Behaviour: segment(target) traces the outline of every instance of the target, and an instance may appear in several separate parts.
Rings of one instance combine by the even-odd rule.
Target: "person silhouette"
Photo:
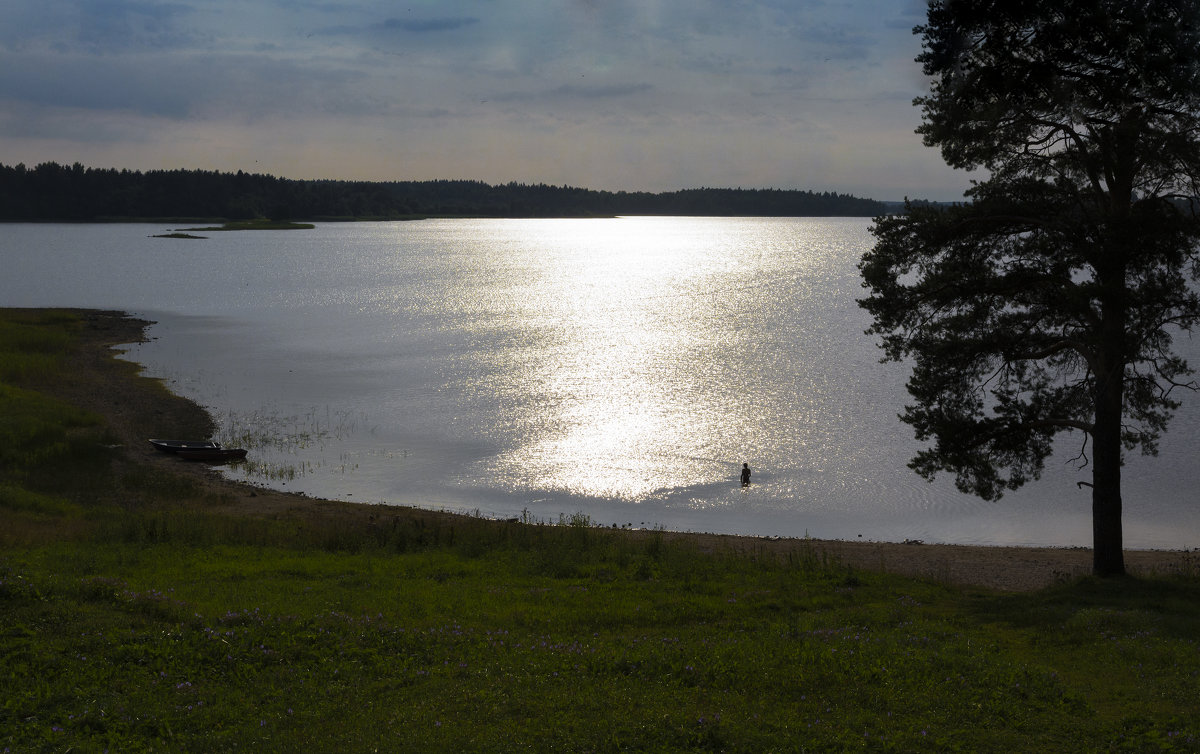
[[[751,471],[748,466],[748,463],[743,463],[743,467],[741,471],[741,484],[744,488],[750,485]]]

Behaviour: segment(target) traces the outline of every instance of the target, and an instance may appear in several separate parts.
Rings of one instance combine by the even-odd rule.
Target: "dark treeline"
[[[162,218],[250,219],[399,218],[418,216],[571,217],[627,215],[753,216],[876,216],[886,212],[883,202],[827,192],[703,188],[662,193],[597,191],[579,188],[520,184],[491,185],[478,181],[455,180],[378,182],[323,180],[289,180],[268,175],[191,170],[149,171],[86,168],[78,163],[68,166],[50,162],[33,167],[0,165],[0,221],[91,221]]]

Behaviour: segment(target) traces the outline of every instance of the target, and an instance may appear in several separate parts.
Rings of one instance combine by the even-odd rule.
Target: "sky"
[[[257,172],[298,179],[399,180],[456,179],[565,185],[615,191],[665,191],[704,187],[774,188],[837,192],[878,199],[959,200],[971,176],[951,169],[914,132],[921,114],[911,101],[929,87],[914,59],[921,45],[911,29],[925,20],[926,0],[358,0],[0,0],[0,164],[55,162],[145,170],[175,168]]]

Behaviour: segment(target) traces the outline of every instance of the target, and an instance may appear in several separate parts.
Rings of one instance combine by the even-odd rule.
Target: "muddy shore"
[[[455,517],[459,514],[396,506],[357,504],[324,500],[233,482],[203,464],[185,462],[153,450],[145,440],[150,437],[208,437],[214,423],[201,407],[166,390],[160,382],[139,376],[137,366],[121,359],[113,346],[141,341],[148,323],[117,312],[76,310],[85,322],[80,345],[73,355],[70,377],[57,381],[47,389],[106,418],[121,441],[127,463],[165,465],[173,472],[189,475],[222,500],[223,508],[240,515],[298,519],[314,525],[333,519],[369,527],[382,517],[437,518]],[[1033,590],[1090,573],[1092,553],[1084,548],[1032,548],[747,537],[727,535],[666,532],[666,537],[687,539],[702,548],[714,551],[785,553],[794,549],[828,556],[855,567],[934,579],[939,581],[1011,591]],[[1126,551],[1127,570],[1135,576],[1179,572],[1196,573],[1199,554],[1187,551]],[[644,532],[629,531],[625,536],[645,536]]]

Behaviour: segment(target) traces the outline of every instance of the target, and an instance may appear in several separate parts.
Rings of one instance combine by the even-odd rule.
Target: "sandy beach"
[[[85,325],[78,350],[72,356],[72,372],[44,389],[105,417],[124,448],[124,461],[130,464],[153,464],[196,479],[222,500],[223,509],[239,515],[297,519],[316,525],[328,520],[367,528],[392,518],[448,518],[459,514],[388,505],[365,505],[318,499],[229,481],[205,464],[190,463],[155,451],[146,441],[150,437],[208,437],[213,429],[212,420],[201,407],[164,389],[161,382],[139,376],[137,365],[119,359],[115,345],[142,341],[147,323],[116,312],[77,310]],[[1033,590],[1089,574],[1092,552],[1085,548],[1036,548],[746,537],[727,535],[665,532],[667,538],[684,538],[707,550],[754,553],[784,553],[797,550],[829,557],[856,568],[897,573],[958,584],[1010,591]],[[1199,553],[1184,551],[1126,551],[1126,568],[1133,576],[1197,571]],[[623,531],[622,536],[647,536],[647,532]]]

